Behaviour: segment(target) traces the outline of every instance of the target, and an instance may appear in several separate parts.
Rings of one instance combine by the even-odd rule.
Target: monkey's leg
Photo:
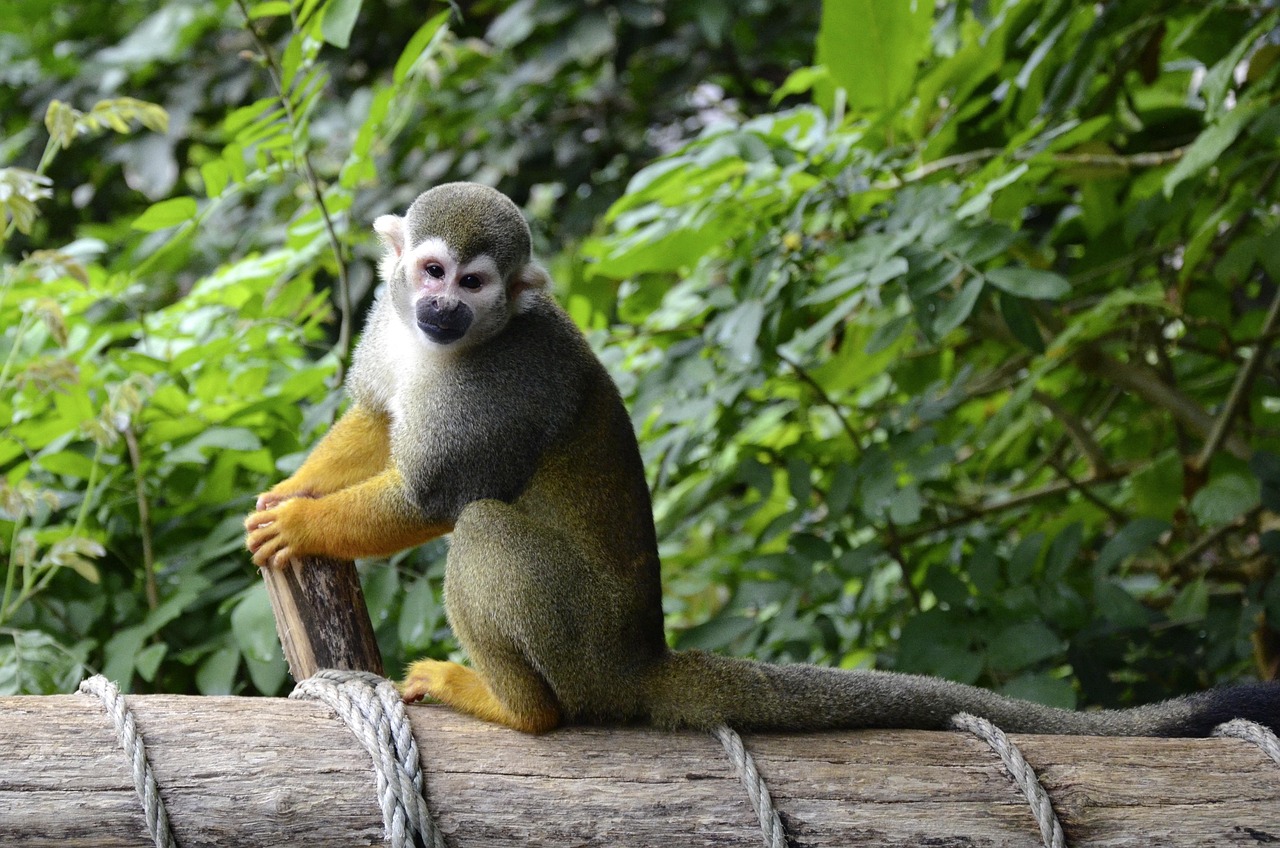
[[[455,663],[427,659],[410,664],[401,687],[402,695],[407,703],[427,696],[480,719],[501,724],[524,732],[539,733],[551,730],[559,724],[560,716],[554,697],[546,686],[525,664],[515,661],[498,675],[504,682],[505,698],[499,698],[481,675],[473,669]]]
[[[560,723],[566,711],[546,675],[549,661],[556,668],[576,665],[573,640],[568,635],[574,625],[565,621],[554,591],[567,586],[559,571],[575,572],[576,550],[571,543],[552,534],[518,508],[498,501],[484,500],[471,503],[462,512],[455,527],[445,575],[446,608],[452,628],[471,660],[472,668],[429,660],[411,665],[402,689],[406,700],[427,695],[477,717],[528,732],[547,731]]]
[[[353,405],[333,426],[295,473],[258,497],[257,510],[266,509],[292,497],[316,497],[327,495],[370,478],[383,471],[388,466],[390,451],[389,420],[386,415]]]
[[[423,543],[448,532],[452,528],[447,522],[427,520],[409,497],[398,469],[389,468],[371,478],[320,498],[295,497],[251,514],[246,520],[247,544],[256,565],[278,564],[290,559],[308,556],[328,556],[343,559],[383,556]]]

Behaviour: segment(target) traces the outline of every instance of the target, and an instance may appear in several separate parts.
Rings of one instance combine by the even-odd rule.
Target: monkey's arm
[[[373,477],[386,469],[389,462],[389,417],[356,404],[349,409],[335,424],[294,474],[257,498],[257,510],[266,510],[292,497],[313,498],[328,495]]]
[[[364,481],[320,497],[295,497],[255,512],[246,519],[247,545],[257,566],[264,566],[306,556],[328,556],[343,559],[385,556],[430,540],[450,531],[453,527],[447,521],[429,521],[410,499],[399,471],[391,467]]]

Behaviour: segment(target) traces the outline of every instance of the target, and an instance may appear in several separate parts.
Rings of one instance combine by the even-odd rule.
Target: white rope
[[[1234,719],[1216,727],[1213,732],[1213,736],[1238,738],[1252,743],[1273,760],[1276,764],[1280,766],[1280,742],[1275,733],[1262,724],[1244,719]]]
[[[1040,829],[1044,846],[1048,848],[1067,848],[1062,826],[1053,810],[1049,795],[1040,783],[1038,778],[1019,750],[1002,730],[989,721],[966,713],[959,713],[950,720],[954,727],[977,736],[988,744],[998,755],[1012,778],[1027,800]]]
[[[148,832],[156,848],[176,848],[176,843],[152,768],[146,756],[144,743],[137,730],[135,718],[115,684],[100,674],[81,682],[77,692],[97,697],[114,723],[118,743],[130,760],[133,782],[144,809],[144,815]]]
[[[759,773],[752,756],[745,748],[738,733],[726,725],[720,725],[712,730],[712,734],[720,741],[747,793],[759,820],[766,848],[787,848],[787,841],[780,817],[773,804],[772,799],[764,779]]]
[[[298,683],[289,698],[318,700],[334,710],[373,759],[379,802],[383,813],[386,841],[396,848],[445,848],[445,843],[432,819],[425,800],[424,783],[417,747],[400,694],[389,680],[370,673],[338,670],[321,670],[311,677]]]

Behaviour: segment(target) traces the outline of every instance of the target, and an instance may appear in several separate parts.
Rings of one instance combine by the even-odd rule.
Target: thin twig
[[[138,508],[145,581],[145,592],[149,608],[155,610],[159,603],[158,590],[155,573],[149,510],[149,501],[146,494],[142,469],[141,454],[136,436],[131,426],[125,426],[122,431],[127,447],[133,472]]]
[[[337,267],[338,281],[339,334],[336,345],[339,363],[337,378],[341,380],[349,355],[352,313],[349,278],[343,247],[326,204],[320,181],[311,162],[308,149],[298,139],[299,123],[289,96],[283,86],[283,72],[270,47],[254,27],[244,0],[235,0],[246,20],[245,26],[266,62],[268,73],[277,92],[277,98],[284,110],[296,158],[301,162],[304,179],[319,210]]]
[[[1204,470],[1228,437],[1232,423],[1248,396],[1272,343],[1271,335],[1280,317],[1280,287],[1278,287],[1269,308],[1259,335],[1261,339],[1250,357],[1239,370],[1225,402],[1195,462],[1195,468]]]
[[[1118,525],[1125,525],[1130,518],[1120,510],[1093,492],[1079,481],[1072,477],[1069,471],[1059,462],[1051,458],[1049,462],[1050,466],[1059,477],[1081,496],[1107,515]]]
[[[1169,565],[1169,573],[1176,575],[1181,574],[1191,563],[1208,549],[1222,540],[1232,533],[1241,530],[1257,519],[1262,510],[1262,506],[1256,506],[1236,519],[1212,530],[1194,542],[1175,559]]]
[[[800,379],[814,390],[825,405],[832,410],[844,431],[848,436],[856,452],[861,453],[862,447],[856,432],[848,421],[839,405],[834,401],[826,391],[807,371],[804,367],[790,358],[779,350],[777,354],[780,360],[790,367]]]
[[[1061,423],[1077,446],[1090,462],[1090,470],[1095,474],[1107,472],[1109,464],[1105,455],[1100,446],[1089,431],[1086,425],[1069,410],[1050,395],[1037,389],[1032,391],[1032,397],[1047,409]]]
[[[1053,164],[1077,167],[1112,168],[1130,169],[1158,167],[1176,162],[1184,156],[1185,148],[1176,148],[1166,151],[1153,151],[1128,154],[1062,153],[1045,153],[1041,151],[1016,150],[1009,154],[1013,161],[1024,162],[1038,158],[1045,160]],[[988,147],[940,158],[924,164],[900,177],[895,177],[875,183],[874,188],[881,190],[898,188],[908,183],[915,182],[947,169],[990,160],[1008,152],[1005,148]]]
[[[1084,479],[1067,481],[1059,480],[1032,491],[1001,500],[974,505],[952,504],[952,508],[961,510],[962,514],[945,519],[927,527],[905,533],[900,536],[900,542],[909,542],[959,526],[983,519],[988,516],[1017,509],[1047,499],[1060,496],[1070,491],[1114,482],[1137,470],[1140,466],[1111,467],[1108,473],[1095,475]]]

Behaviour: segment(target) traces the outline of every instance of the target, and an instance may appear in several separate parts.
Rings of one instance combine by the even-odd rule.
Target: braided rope
[[[78,688],[79,693],[97,697],[114,723],[117,741],[129,759],[135,789],[143,805],[146,828],[156,848],[176,848],[176,843],[152,768],[146,756],[144,743],[137,730],[135,718],[115,684],[102,675],[96,675],[81,682]]]
[[[766,848],[787,848],[787,841],[780,817],[774,805],[766,783],[759,773],[752,756],[746,749],[738,733],[726,725],[720,725],[710,732],[720,741],[739,778],[743,784],[759,820]]]
[[[298,684],[288,697],[292,699],[321,701],[336,713],[373,759],[378,796],[384,819],[385,839],[396,848],[445,848],[444,840],[435,826],[425,801],[424,784],[417,747],[412,735],[412,729],[399,693],[391,682],[379,676],[365,672],[338,670],[322,670]]]
[[[959,713],[951,719],[952,726],[975,735],[987,743],[998,755],[1012,778],[1027,800],[1040,829],[1044,845],[1048,848],[1066,848],[1066,841],[1061,824],[1052,808],[1050,797],[1039,781],[1038,777],[1016,746],[1003,731],[988,720],[965,713]]]
[[[1275,733],[1262,724],[1244,719],[1234,719],[1216,727],[1212,735],[1218,737],[1228,737],[1241,739],[1252,743],[1280,766],[1280,740]]]

